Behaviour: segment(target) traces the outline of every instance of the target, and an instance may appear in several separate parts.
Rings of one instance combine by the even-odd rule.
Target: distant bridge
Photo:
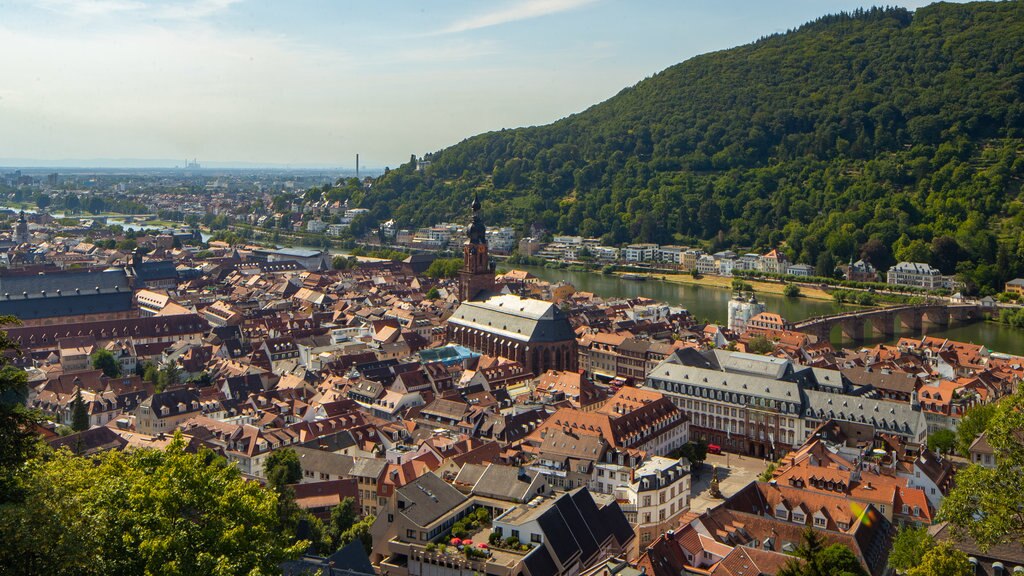
[[[865,326],[870,323],[874,335],[890,338],[895,335],[897,323],[915,335],[922,334],[925,323],[938,326],[948,326],[951,321],[968,322],[982,319],[980,306],[973,304],[930,303],[930,304],[907,305],[848,312],[832,315],[812,317],[794,324],[792,330],[814,335],[820,340],[828,340],[832,330],[837,325],[841,327],[843,337],[856,342],[864,341],[865,336]]]

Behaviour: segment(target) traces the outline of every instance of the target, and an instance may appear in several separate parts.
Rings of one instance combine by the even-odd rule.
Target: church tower
[[[482,292],[494,290],[494,271],[489,258],[486,237],[486,229],[480,217],[480,201],[476,194],[472,206],[473,214],[471,224],[467,231],[467,240],[463,246],[464,265],[459,274],[459,299],[464,302],[475,298]]]
[[[28,224],[26,219],[24,209],[20,213],[19,218],[14,228],[14,232],[13,236],[16,243],[21,244],[28,243],[31,238],[28,229]]]

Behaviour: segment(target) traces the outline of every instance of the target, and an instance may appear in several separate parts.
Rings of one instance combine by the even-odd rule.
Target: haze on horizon
[[[705,2],[598,0],[523,0],[362,3],[325,0],[9,0],[0,7],[0,127],[0,159],[32,159],[63,164],[84,159],[197,159],[206,166],[216,163],[352,167],[357,152],[364,166],[392,166],[484,131],[547,123],[584,109],[669,66],[696,55],[747,43],[767,34],[785,31],[822,15],[874,4],[855,0],[756,0]],[[894,3],[912,9],[930,2],[905,0]]]

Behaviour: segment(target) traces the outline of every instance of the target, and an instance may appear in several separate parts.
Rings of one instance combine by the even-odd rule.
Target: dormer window
[[[775,508],[775,516],[779,519],[788,521],[790,513],[788,509],[783,503],[779,503]]]

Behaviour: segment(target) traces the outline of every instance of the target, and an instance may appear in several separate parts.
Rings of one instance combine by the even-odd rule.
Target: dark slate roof
[[[572,535],[572,530],[567,524],[556,506],[552,506],[538,517],[537,521],[543,532],[547,541],[561,565],[569,564],[570,559],[580,551],[578,543]]]
[[[99,426],[90,429],[54,439],[49,441],[50,446],[56,449],[66,447],[73,453],[80,456],[89,455],[108,450],[121,450],[127,445],[127,441],[111,429],[104,426]]]
[[[530,575],[531,576],[556,576],[559,572],[558,567],[545,546],[536,546],[524,559],[524,563]]]
[[[466,496],[431,472],[427,473],[397,490],[397,498],[405,503],[402,513],[418,526],[425,527],[445,514],[466,500]]]
[[[575,335],[566,314],[553,303],[540,300],[524,298],[513,295],[498,295],[479,301],[467,301],[462,303],[448,322],[455,325],[478,329],[494,334],[525,342],[558,342],[575,339]]]
[[[171,389],[155,394],[142,403],[149,404],[154,415],[159,417],[172,416],[188,413],[194,411],[198,412],[199,393],[195,388],[182,388]],[[162,407],[167,406],[168,411],[166,415],[162,413]],[[192,403],[197,402],[197,407],[193,408]],[[184,409],[180,408],[179,404],[184,404]]]
[[[131,267],[132,271],[139,280],[146,281],[177,279],[178,275],[174,262],[167,260],[150,261],[137,264]]]
[[[600,514],[602,518],[601,525],[606,526],[616,539],[621,546],[628,542],[634,536],[634,532],[623,512],[617,503],[613,502],[600,510]]]
[[[132,308],[132,293],[130,288],[122,285],[120,292],[75,294],[72,290],[71,294],[64,293],[60,296],[48,292],[46,297],[42,297],[41,293],[24,298],[20,292],[16,297],[12,292],[9,299],[0,293],[0,315],[12,315],[24,320],[93,314],[103,314],[127,311]]]
[[[572,527],[570,532],[575,539],[581,552],[584,565],[588,564],[590,559],[599,552],[599,544],[591,531],[591,527],[587,525],[572,496],[559,498],[555,503],[555,507],[561,514],[567,526]]]
[[[601,544],[606,540],[609,534],[610,528],[606,523],[602,521],[601,514],[589,491],[580,489],[574,492],[571,497],[583,520],[583,525],[589,527],[597,542]]]
[[[116,287],[129,292],[128,285],[128,278],[123,269],[112,269],[108,271],[64,272],[50,272],[45,274],[29,275],[16,275],[0,276],[0,297],[5,293],[9,293],[13,297],[27,291],[31,297],[38,297],[41,291],[45,290],[50,295],[56,295],[57,290],[67,293],[74,293],[77,288],[84,292],[89,291],[96,293],[97,286],[102,293],[111,292]]]
[[[356,539],[327,558],[328,562],[332,565],[334,570],[341,570],[371,575],[375,573],[369,558],[361,541]]]

